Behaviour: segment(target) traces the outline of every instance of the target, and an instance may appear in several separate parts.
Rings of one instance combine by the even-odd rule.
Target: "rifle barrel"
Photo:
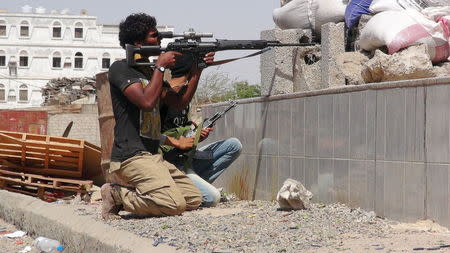
[[[314,46],[318,44],[314,43],[286,43],[272,42],[268,42],[267,46],[269,47],[273,47],[288,46]]]

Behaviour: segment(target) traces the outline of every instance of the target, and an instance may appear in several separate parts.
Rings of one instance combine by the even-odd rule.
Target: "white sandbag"
[[[289,2],[282,7],[273,10],[273,19],[275,23],[279,28],[284,29],[311,29],[311,23],[308,15],[309,3],[310,0],[294,0]]]
[[[411,45],[426,44],[430,58],[433,62],[439,62],[447,59],[449,56],[448,29],[444,29],[444,26],[442,22],[437,23],[429,19],[419,12],[411,9],[400,11],[386,11],[378,14],[371,18],[362,31],[359,43],[361,48],[365,50],[371,51],[383,46],[387,46],[389,54],[392,54]]]
[[[438,22],[441,18],[446,17],[450,17],[450,6],[444,6],[440,7],[432,7],[426,8],[420,12],[423,14],[436,22]]]
[[[321,26],[329,22],[333,22],[336,23],[344,21],[345,13],[346,6],[348,1],[344,0],[316,0],[314,4],[311,5],[312,14],[311,19],[311,23],[313,27],[315,32],[320,34]]]
[[[292,0],[280,8],[274,9],[273,14],[273,19],[276,25],[282,29],[313,29],[319,34],[322,25],[329,22],[340,22],[344,20],[344,17],[347,0]]]
[[[282,7],[288,3],[292,1],[293,0],[280,0],[280,6]]]
[[[378,13],[384,11],[393,10],[397,10],[399,11],[407,9],[412,9],[420,11],[423,8],[419,5],[418,0],[373,0],[371,5],[370,6],[370,11],[374,13]]]
[[[292,209],[297,210],[310,208],[310,200],[314,195],[304,187],[299,181],[292,179],[287,179],[284,183],[277,195],[277,200],[279,204],[281,209]]]

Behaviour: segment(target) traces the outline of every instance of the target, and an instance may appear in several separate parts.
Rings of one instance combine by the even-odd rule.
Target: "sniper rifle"
[[[158,56],[161,52],[174,51],[182,53],[192,53],[196,59],[199,68],[204,68],[210,65],[217,65],[233,61],[239,59],[254,56],[260,54],[269,50],[273,47],[288,47],[311,46],[316,45],[313,43],[282,43],[278,41],[258,40],[235,40],[217,39],[214,41],[202,41],[202,38],[211,38],[214,36],[210,33],[198,33],[191,29],[190,30],[181,34],[175,34],[172,32],[159,32],[159,36],[161,39],[166,38],[176,38],[173,42],[169,42],[166,47],[157,45],[153,46],[137,46],[126,44],[126,58],[129,66],[154,66],[154,63],[148,62],[137,62],[135,58],[135,54]],[[203,56],[209,52],[226,51],[224,50],[262,50],[258,52],[244,57],[218,61],[208,65],[203,60]]]

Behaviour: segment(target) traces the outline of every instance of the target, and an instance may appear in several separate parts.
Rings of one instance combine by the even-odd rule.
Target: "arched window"
[[[6,56],[5,51],[1,50],[0,51],[0,67],[5,67],[6,65]]]
[[[20,36],[23,37],[29,37],[29,25],[28,21],[25,21],[25,20],[21,22],[20,27]]]
[[[52,67],[55,68],[61,68],[61,53],[59,52],[54,52],[52,56]]]
[[[104,69],[108,69],[110,66],[110,54],[108,53],[104,53],[102,59],[102,68]]]
[[[74,64],[74,68],[83,68],[83,54],[81,52],[77,52],[75,55]]]
[[[74,38],[83,38],[83,24],[81,22],[77,22],[76,24],[75,22],[74,34]]]
[[[0,85],[0,101],[5,101],[6,99],[6,92],[5,85],[1,84]]]
[[[19,63],[19,67],[28,67],[28,55],[27,51],[23,50],[21,52],[20,50]]]
[[[54,23],[53,21],[52,36],[54,38],[61,38],[62,36],[62,26],[60,22],[59,21],[55,21]]]
[[[28,101],[28,89],[27,85],[23,84],[19,86],[19,101],[26,102],[24,101]]]
[[[19,60],[19,66],[22,67],[28,67],[28,62],[29,64],[28,57],[28,53],[24,50],[23,49],[20,53]]]
[[[0,36],[6,36],[6,22],[4,20],[0,20]]]

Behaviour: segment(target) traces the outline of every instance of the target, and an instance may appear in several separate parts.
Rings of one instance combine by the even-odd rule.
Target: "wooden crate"
[[[46,189],[50,189],[85,194],[92,188],[93,182],[89,180],[75,180],[60,178],[45,177],[45,176],[30,174],[10,171],[4,169],[0,169],[0,188],[6,190],[34,196],[44,199],[45,191]]]
[[[17,171],[43,175],[62,177],[81,178],[101,174],[100,159],[101,151],[99,147],[81,140],[43,135],[14,132],[0,131],[0,162],[4,165]]]

